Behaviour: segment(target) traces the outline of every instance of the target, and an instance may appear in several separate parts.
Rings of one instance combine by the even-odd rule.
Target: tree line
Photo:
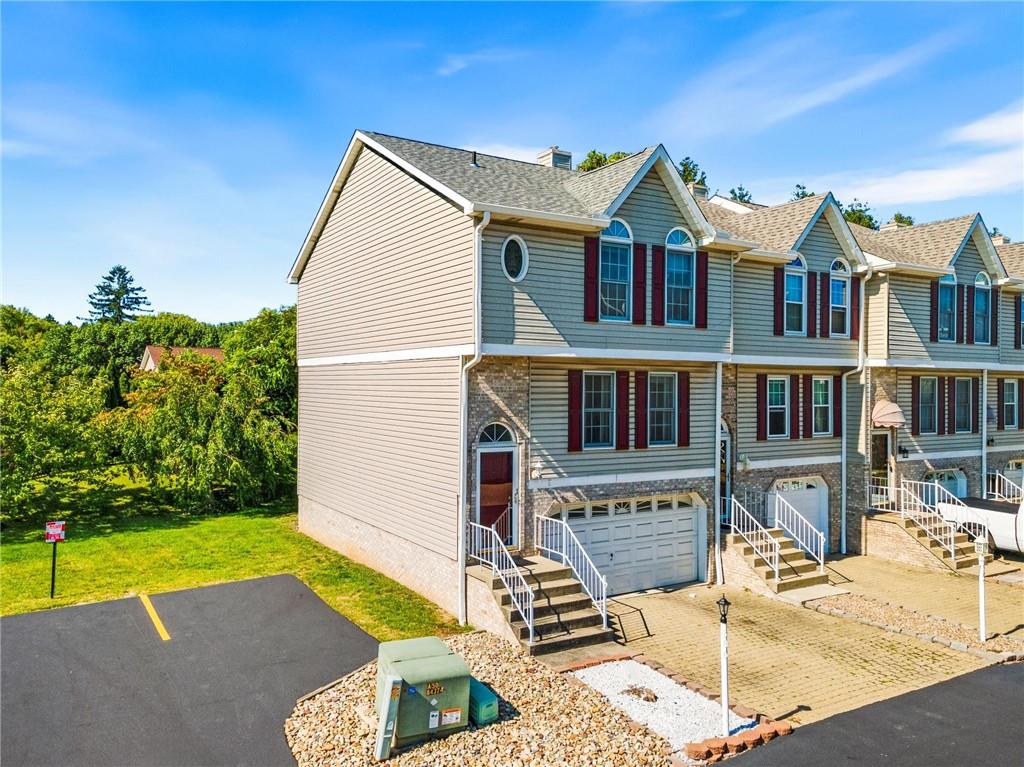
[[[81,324],[61,323],[9,305],[0,305],[0,516],[6,520],[32,515],[43,492],[52,485],[109,482],[124,473],[143,480],[170,504],[194,510],[233,507],[278,497],[295,487],[297,392],[294,306],[265,311],[245,322],[208,324],[182,314],[149,312],[145,292],[123,267],[114,267],[89,297],[90,315]],[[145,372],[138,367],[146,345],[166,347],[222,347],[223,361],[191,352],[163,355],[158,370]]]

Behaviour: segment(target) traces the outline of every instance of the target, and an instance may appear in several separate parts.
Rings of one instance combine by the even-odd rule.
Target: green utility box
[[[469,711],[470,718],[475,725],[482,726],[497,720],[499,714],[498,701],[496,694],[487,686],[475,678],[470,678]]]
[[[421,638],[380,643],[378,655],[376,706],[379,718],[376,758],[384,760],[389,756],[391,749],[435,737],[440,737],[465,728],[468,723],[470,688],[469,666],[438,637]]]

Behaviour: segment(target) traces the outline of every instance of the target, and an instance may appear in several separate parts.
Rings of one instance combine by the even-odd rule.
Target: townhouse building
[[[553,146],[532,164],[360,130],[353,137],[289,275],[298,285],[299,423],[299,526],[304,532],[406,584],[463,619],[511,637],[575,633],[577,642],[605,639],[606,595],[730,576],[722,523],[764,528],[783,518],[803,526],[781,558],[803,582],[829,553],[861,550],[873,471],[884,463],[887,484],[928,471],[961,471],[968,491],[983,491],[987,463],[1005,469],[1024,455],[1012,425],[1023,421],[1008,381],[1021,382],[1020,279],[1009,274],[979,217],[955,231],[914,226],[925,235],[851,228],[830,194],[772,207],[739,204],[684,185],[664,147],[653,147],[586,174],[573,169],[571,155]],[[950,342],[944,313],[933,338],[934,312],[948,310],[948,276],[954,273],[959,313]],[[565,564],[565,572],[545,572],[530,555],[538,551]],[[1001,414],[990,443],[985,408],[991,399]],[[488,566],[487,577],[466,577],[477,562]],[[591,602],[602,615],[584,615],[581,601]],[[582,600],[562,577],[582,582]],[[894,426],[902,413],[912,428]],[[795,562],[806,552],[818,563]]]

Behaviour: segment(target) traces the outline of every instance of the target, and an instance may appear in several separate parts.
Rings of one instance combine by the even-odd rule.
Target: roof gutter
[[[523,219],[545,223],[554,223],[592,230],[600,230],[606,228],[610,222],[610,218],[602,215],[588,216],[555,213],[531,209],[474,202],[464,207],[464,212],[470,215],[484,214]]]

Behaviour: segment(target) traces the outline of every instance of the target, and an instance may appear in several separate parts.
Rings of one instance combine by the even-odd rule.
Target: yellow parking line
[[[150,600],[147,595],[143,594],[139,597],[153,623],[156,630],[161,639],[165,641],[169,640],[170,636]]]

